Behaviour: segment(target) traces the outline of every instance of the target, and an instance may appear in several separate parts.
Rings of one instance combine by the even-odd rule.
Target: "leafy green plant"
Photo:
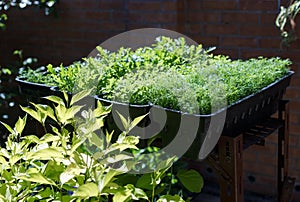
[[[97,86],[95,94],[105,99],[134,104],[153,104],[185,112],[192,113],[208,114],[220,108],[224,107],[224,100],[229,105],[234,103],[243,98],[256,92],[287,74],[290,61],[277,58],[265,58],[261,57],[244,61],[240,60],[231,61],[227,56],[213,55],[209,52],[213,49],[206,50],[201,46],[187,45],[184,38],[173,39],[166,37],[158,37],[154,45],[147,47],[143,47],[133,50],[126,48],[121,48],[116,52],[110,52],[98,46],[98,57],[85,59],[84,62],[74,64],[66,68],[60,67],[61,72],[48,69],[44,76],[51,78],[59,88],[59,90],[72,92]],[[23,75],[27,80],[32,81],[30,77]],[[216,109],[212,109],[214,105]]]
[[[4,30],[6,26],[5,27],[4,21],[8,20],[7,19],[7,15],[5,14],[1,14],[0,17],[0,29]]]
[[[276,25],[279,29],[281,33],[282,40],[282,44],[281,45],[285,46],[289,46],[291,42],[295,41],[297,38],[295,31],[295,25],[296,27],[295,19],[297,16],[300,10],[300,2],[299,0],[293,1],[295,0],[291,0],[288,6],[286,7],[282,6],[280,7],[280,11],[276,18],[275,23]]]
[[[139,149],[137,145],[139,141],[137,137],[126,135],[143,117],[139,117],[130,122],[121,116],[124,126],[124,131],[117,138],[116,142],[112,142],[113,134],[106,133],[103,129],[105,116],[110,112],[110,107],[103,107],[99,101],[96,109],[85,108],[75,104],[91,93],[89,89],[69,97],[65,92],[63,98],[55,96],[44,97],[53,103],[54,106],[31,103],[32,107],[21,107],[28,114],[22,118],[19,118],[14,127],[2,123],[10,133],[5,148],[0,148],[0,182],[0,201],[116,201],[116,202],[137,200],[142,201],[184,201],[181,193],[173,194],[170,189],[166,191],[166,184],[176,184],[173,177],[176,176],[182,185],[192,192],[200,192],[203,185],[203,180],[199,174],[192,170],[181,170],[177,173],[168,174],[173,164],[171,159],[161,162],[152,173],[139,175],[126,172],[137,168],[138,161],[133,161],[133,156],[137,157],[146,150],[151,152],[151,147],[144,149]],[[22,136],[29,115],[35,119],[43,126],[45,134],[40,138],[33,134]]]

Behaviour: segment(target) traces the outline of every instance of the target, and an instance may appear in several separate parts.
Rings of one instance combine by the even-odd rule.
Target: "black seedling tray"
[[[233,137],[244,132],[252,126],[257,124],[269,117],[277,111],[279,103],[286,89],[289,85],[291,78],[294,72],[290,71],[287,75],[260,90],[254,94],[250,95],[227,107],[215,113],[207,115],[197,115],[189,114],[156,106],[146,105],[134,105],[110,101],[102,98],[96,97],[102,104],[107,105],[113,104],[112,113],[108,118],[107,127],[110,131],[114,130],[118,134],[120,131],[120,120],[116,120],[118,117],[116,111],[122,114],[130,115],[132,119],[138,116],[148,113],[150,114],[141,122],[140,127],[146,127],[151,125],[151,107],[156,114],[166,114],[166,122],[160,123],[158,122],[152,123],[158,130],[151,129],[150,132],[157,132],[157,136],[160,140],[160,147],[167,148],[168,152],[172,152],[176,155],[180,155],[183,151],[187,157],[195,159],[204,159],[212,150],[221,135],[229,136]],[[133,135],[145,136],[145,138],[151,136],[147,133],[148,129],[143,130],[132,131]],[[222,120],[222,116],[226,115],[225,124]],[[186,126],[180,124],[184,122]],[[188,144],[189,148],[185,148]],[[160,115],[157,115],[159,120]],[[114,123],[119,121],[119,124]]]
[[[112,113],[106,118],[106,129],[114,132],[118,135],[122,129],[122,125],[117,112],[121,113],[126,119],[128,115],[133,118],[149,113],[138,126],[131,131],[131,135],[136,135],[141,137],[141,146],[145,146],[148,139],[158,139],[154,141],[159,147],[163,148],[169,153],[179,156],[184,153],[187,157],[195,159],[204,159],[212,150],[217,143],[220,135],[232,136],[233,137],[245,131],[252,126],[257,124],[264,120],[276,112],[278,108],[279,102],[281,100],[286,89],[289,85],[291,78],[294,72],[290,71],[287,75],[260,90],[254,94],[250,95],[227,107],[215,113],[207,115],[201,115],[189,114],[152,105],[134,105],[112,101],[95,96],[95,99],[100,101],[104,105],[112,105]],[[54,94],[58,94],[51,90],[51,87],[35,84],[18,79],[20,93],[30,96],[34,102],[38,97]],[[221,118],[226,115],[225,124]]]
[[[21,78],[17,77],[15,80],[17,81],[19,89],[20,94],[33,99],[30,101],[33,101],[42,97],[45,96],[51,95],[52,91],[51,88],[53,87],[43,84],[35,83],[26,81]]]

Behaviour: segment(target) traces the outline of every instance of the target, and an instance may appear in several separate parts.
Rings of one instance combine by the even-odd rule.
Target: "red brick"
[[[246,49],[241,51],[241,58],[244,59],[255,58],[260,56],[267,57],[273,57],[278,56],[278,55],[277,51],[272,50],[256,49]]]
[[[208,25],[204,25],[204,33],[208,35],[225,35],[238,34],[238,26],[233,24],[206,24]]]
[[[300,135],[298,135],[290,134],[289,137],[289,146],[292,147],[298,147],[300,142]]]
[[[177,5],[177,1],[164,1],[161,3],[161,7],[162,11],[175,12],[176,12],[178,8]]]
[[[239,3],[239,8],[242,10],[254,10],[271,11],[277,11],[277,1],[263,0],[256,0],[258,1],[250,0],[240,0]]]
[[[190,24],[187,29],[187,33],[190,34],[202,34],[203,30],[202,26],[203,28],[203,25],[201,24]]]
[[[99,5],[98,9],[105,9],[112,10],[110,9],[117,10],[124,9],[124,0],[101,0],[99,1]]]
[[[268,13],[262,13],[260,16],[260,21],[262,24],[266,24],[271,25],[269,24],[274,24],[275,27],[275,20],[277,16],[277,12],[275,13],[270,13],[272,14]]]
[[[298,49],[299,50],[291,51],[281,52],[281,54],[280,54],[282,58],[287,58],[291,59],[293,63],[298,62],[300,61],[300,57],[299,56],[300,54],[300,50]]]
[[[97,9],[99,4],[99,2],[97,1],[93,1],[89,0],[85,1],[77,0],[72,0],[72,1],[71,5],[69,2],[65,1],[63,1],[59,2],[58,7],[58,9],[64,9],[66,8],[71,10],[78,9],[82,10],[89,9]]]
[[[289,99],[295,99],[299,98],[299,89],[292,87],[288,87],[285,93],[285,97],[287,97]]]
[[[298,125],[296,125],[290,124],[289,130],[290,128],[290,133],[296,134],[300,134],[300,126]]]
[[[259,41],[259,47],[262,48],[266,48],[279,49],[281,44],[281,38],[277,38],[263,37],[265,38],[261,38]]]
[[[300,100],[294,100],[290,102],[290,106],[288,107],[290,107],[290,111],[291,113],[295,112],[299,112],[300,110]],[[299,95],[299,91],[300,89],[297,89],[295,95],[293,96]]]
[[[226,55],[233,59],[237,59],[240,58],[239,54],[239,50],[237,49],[230,49],[222,48],[222,49],[217,47],[217,48],[213,53],[217,55]]]
[[[296,75],[294,75],[291,80],[291,86],[300,86],[300,76]]]
[[[211,0],[209,1],[201,1],[202,5],[202,9],[205,10],[233,10],[237,8],[237,1],[233,0],[222,1],[218,0]]]
[[[279,32],[277,28],[274,26],[264,26],[252,25],[243,24],[240,28],[240,35],[245,36],[269,36],[267,37],[274,36],[279,36]]]
[[[187,9],[190,11],[195,10],[201,10],[202,8],[202,2],[198,0],[187,0],[189,1],[185,1]]]
[[[259,21],[259,15],[257,13],[253,13],[237,12],[223,12],[222,15],[222,22],[227,23],[233,23],[231,22],[240,23],[245,23],[250,24],[248,23],[253,23],[257,24]]]
[[[134,12],[130,12],[129,15],[129,21],[134,22],[138,22],[149,23],[147,22],[154,23],[169,23],[176,22],[177,18],[177,15],[172,13],[146,13]]]
[[[139,22],[135,22],[133,23],[128,23],[127,28],[128,30],[137,29],[148,27],[155,28],[160,28],[161,26],[161,24],[159,23],[151,23]]]
[[[300,122],[299,123],[300,112],[295,112],[291,111],[289,115],[289,119],[290,123],[295,124],[299,124]]]
[[[219,42],[219,37],[215,36],[207,36],[195,35],[191,35],[191,37],[192,39],[200,44],[201,44],[205,47],[213,46],[217,46]]]
[[[82,15],[86,21],[86,19],[90,20],[103,21],[107,21],[111,20],[111,15],[112,15],[110,11],[88,11],[82,14],[84,15]]]
[[[221,40],[220,46],[223,47],[257,47],[257,41],[259,41],[255,38],[251,38],[231,37],[222,37]]]
[[[167,29],[171,30],[178,31],[177,28],[178,28],[176,24],[174,23],[163,23],[165,24],[160,24],[160,28]]]
[[[159,11],[161,10],[161,6],[162,6],[161,2],[145,1],[134,1],[130,0],[128,4],[128,9],[130,10],[147,11]]]
[[[208,12],[198,11],[196,12],[188,12],[187,17],[188,22],[193,23],[206,22],[204,23],[211,22],[220,22],[220,18],[221,14],[218,12]]]

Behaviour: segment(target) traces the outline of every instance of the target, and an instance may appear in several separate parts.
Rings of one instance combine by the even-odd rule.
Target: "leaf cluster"
[[[282,6],[280,7],[280,11],[277,16],[275,21],[275,25],[277,26],[281,33],[282,41],[281,45],[286,46],[290,46],[290,43],[296,40],[297,38],[295,29],[296,25],[295,19],[298,14],[300,10],[300,1],[298,0],[291,0],[289,6],[286,7]]]
[[[141,121],[144,116],[139,117],[130,121],[120,115],[125,131],[118,135],[116,141],[113,141],[113,134],[102,130],[105,117],[110,111],[110,106],[104,108],[99,101],[95,109],[87,108],[76,104],[86,98],[92,90],[79,92],[71,97],[64,93],[63,98],[55,96],[44,97],[54,105],[47,105],[31,103],[31,107],[21,107],[27,114],[24,118],[19,118],[14,127],[2,123],[10,133],[5,148],[0,148],[0,201],[61,201],[65,202],[74,201],[114,201],[118,202],[137,201],[167,201],[171,200],[184,201],[181,193],[172,193],[172,186],[180,182],[189,192],[200,192],[203,185],[203,178],[194,170],[181,170],[176,173],[172,172],[172,168],[174,157],[169,158],[156,164],[155,157],[153,161],[154,169],[147,174],[130,174],[129,171],[139,169],[141,165],[140,161],[145,151],[152,152],[158,151],[151,147],[140,149],[136,146],[140,140],[136,137],[127,135],[129,131]],[[41,138],[33,134],[22,136],[23,131],[27,124],[27,115],[35,119],[43,126],[45,133]]]

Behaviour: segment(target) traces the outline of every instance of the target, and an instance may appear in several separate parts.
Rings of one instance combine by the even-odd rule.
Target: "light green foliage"
[[[6,26],[5,27],[4,20],[5,22],[8,18],[6,14],[1,14],[0,17],[0,29],[4,30]]]
[[[137,168],[138,161],[131,160],[145,151],[158,151],[150,147],[143,149],[138,149],[137,145],[140,140],[136,137],[127,135],[130,130],[142,120],[144,116],[139,117],[131,121],[120,115],[125,130],[113,142],[113,135],[102,130],[105,116],[110,112],[110,107],[102,106],[99,101],[96,109],[85,109],[81,106],[76,104],[91,93],[91,89],[71,96],[65,93],[62,97],[50,96],[44,97],[53,103],[53,106],[31,103],[32,107],[21,107],[27,114],[37,120],[44,127],[45,133],[41,138],[32,134],[25,136],[21,135],[26,125],[27,116],[19,118],[14,127],[2,123],[10,133],[6,143],[6,147],[0,149],[0,201],[73,201],[106,201],[111,200],[115,202],[130,201],[146,201],[169,200],[183,201],[181,191],[173,193],[171,188],[180,182],[190,192],[200,192],[199,185],[203,186],[203,179],[192,171],[181,171],[177,174],[173,172],[173,157],[161,162],[150,174],[132,174],[125,172]],[[148,186],[138,179],[144,179]]]
[[[300,10],[300,1],[298,0],[291,0],[289,6],[286,7],[282,6],[280,7],[280,11],[277,16],[275,22],[275,24],[279,29],[281,33],[282,40],[282,44],[280,45],[289,46],[291,42],[295,41],[297,38],[295,30],[296,24],[295,19],[298,14]]]
[[[99,53],[97,57],[85,59],[80,63],[75,63],[67,68],[73,70],[65,70],[66,68],[60,67],[60,70],[66,71],[66,73],[49,69],[46,75],[57,74],[51,76],[55,81],[60,90],[72,92],[97,86],[95,93],[101,97],[111,100],[134,104],[153,104],[189,113],[206,114],[212,113],[223,107],[234,103],[240,99],[254,93],[283,76],[287,74],[290,61],[277,58],[265,58],[261,57],[244,61],[240,60],[231,61],[228,57],[219,55],[216,56],[209,53],[212,50],[206,50],[201,46],[187,45],[183,38],[173,39],[166,37],[158,37],[155,44],[150,47],[141,47],[136,50],[132,50],[128,48],[121,48],[116,52],[110,52],[98,46]],[[27,80],[35,82],[30,76],[23,75]]]

